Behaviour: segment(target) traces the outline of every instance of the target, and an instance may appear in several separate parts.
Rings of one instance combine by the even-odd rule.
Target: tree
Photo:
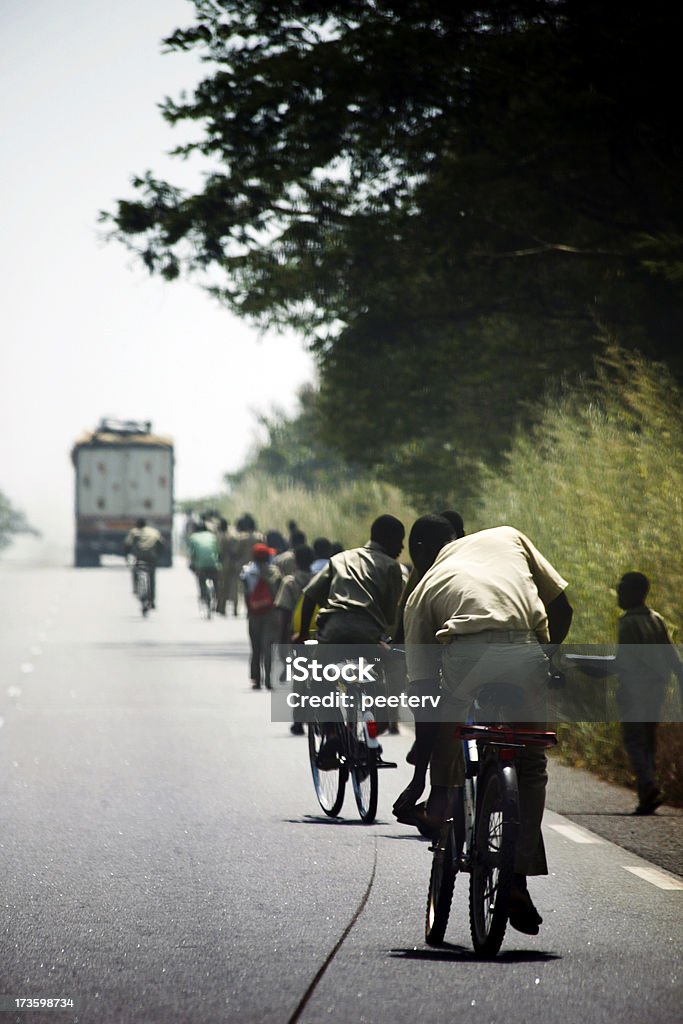
[[[281,483],[293,483],[311,489],[329,485],[336,486],[359,477],[358,467],[343,460],[337,451],[320,441],[321,431],[319,420],[319,394],[310,384],[300,390],[298,397],[298,408],[291,417],[277,410],[270,413],[259,413],[257,420],[263,437],[254,444],[241,470],[225,475],[225,481],[231,487],[238,487],[249,475],[256,474]]]
[[[39,536],[39,531],[30,525],[24,513],[13,505],[4,493],[0,490],[0,550],[8,546],[13,535],[24,533]]]
[[[606,334],[682,369],[678,354],[683,314],[683,214],[678,194],[681,177],[681,118],[670,115],[670,98],[676,94],[680,13],[662,0],[638,8],[608,0],[529,0],[455,4],[447,0],[273,0],[195,0],[197,23],[168,37],[170,49],[197,49],[213,70],[189,99],[164,101],[166,120],[200,124],[201,137],[176,151],[179,156],[202,155],[214,166],[197,194],[186,193],[148,173],[133,182],[139,198],[119,201],[113,219],[118,236],[136,250],[150,270],[171,279],[182,273],[198,274],[215,297],[262,326],[301,329],[320,361],[323,436],[348,458],[379,466],[387,476],[401,471],[424,500],[443,493],[456,470],[501,454],[514,426],[551,377],[584,371]]]

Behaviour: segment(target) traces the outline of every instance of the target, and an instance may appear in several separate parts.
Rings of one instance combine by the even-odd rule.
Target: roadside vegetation
[[[35,536],[40,536],[39,532],[29,523],[23,511],[15,507],[6,495],[0,490],[0,551],[10,544],[13,537],[19,534],[29,534]]]
[[[680,390],[664,367],[611,348],[602,356],[589,380],[551,395],[533,432],[518,432],[499,471],[481,466],[482,484],[479,499],[460,506],[468,532],[509,522],[528,534],[570,583],[568,592],[575,611],[569,642],[606,644],[614,641],[618,616],[615,584],[624,571],[644,571],[653,583],[649,603],[664,616],[675,643],[683,643],[683,594],[680,555],[683,545],[683,425]],[[425,509],[416,509],[399,488],[374,481],[366,474],[349,481],[331,463],[313,482],[303,483],[294,458],[286,459],[283,453],[297,450],[287,439],[297,434],[297,424],[278,418],[275,434],[279,458],[267,453],[272,434],[226,494],[203,501],[204,508],[217,504],[230,522],[249,510],[262,528],[282,528],[293,518],[311,539],[322,534],[348,547],[365,542],[372,518],[389,510],[409,526]],[[569,763],[587,768],[613,780],[629,784],[631,778],[617,723],[560,725],[561,743],[558,755]],[[683,805],[683,724],[660,726],[660,768],[668,799]],[[604,685],[570,678],[569,686]],[[672,684],[670,707],[675,710],[677,697]]]

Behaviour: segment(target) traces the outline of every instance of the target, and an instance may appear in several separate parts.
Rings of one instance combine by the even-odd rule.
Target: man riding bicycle
[[[154,527],[147,524],[145,518],[139,518],[124,540],[124,549],[127,556],[131,555],[135,559],[132,572],[133,584],[133,592],[136,593],[136,578],[137,570],[140,565],[144,566],[148,571],[150,584],[150,600],[151,608],[155,609],[156,589],[156,567],[164,545],[160,531]]]
[[[386,514],[378,517],[372,524],[369,541],[362,547],[344,551],[332,556],[328,565],[317,574],[304,589],[301,613],[301,630],[293,639],[301,641],[308,639],[310,623],[317,604],[321,607],[317,617],[317,640],[323,644],[376,644],[387,638],[395,618],[403,587],[403,577],[397,558],[402,550],[405,533],[404,525],[394,516]],[[334,736],[322,746],[319,755],[320,766],[336,764],[336,752],[332,747]]]
[[[206,579],[212,579],[214,587],[214,594],[217,590],[220,565],[218,550],[218,543],[216,533],[209,529],[206,521],[202,522],[196,526],[188,541],[189,567],[195,574],[198,581],[200,601],[206,601]]]
[[[473,699],[486,683],[507,683],[518,687],[522,702],[513,717],[544,730],[548,660],[540,644],[559,644],[568,635],[573,611],[564,593],[567,583],[522,533],[505,525],[444,543],[435,542],[430,555],[432,563],[408,599],[404,614],[408,679],[414,689],[440,691],[446,702],[446,717],[454,723],[465,721]],[[541,829],[547,779],[545,750],[531,747],[523,749],[519,769],[520,831],[517,845],[514,883],[511,893],[510,925],[527,934],[536,934],[542,921],[527,891],[526,876],[548,874]],[[448,815],[452,788],[463,784],[461,746],[454,729],[445,729],[438,723],[425,723],[416,733],[419,752],[414,780],[395,803],[395,814],[403,816],[415,805],[424,785],[424,767],[432,751],[431,788],[425,811],[436,823]]]

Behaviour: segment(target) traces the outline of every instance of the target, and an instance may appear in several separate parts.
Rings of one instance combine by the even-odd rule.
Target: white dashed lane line
[[[623,869],[664,890],[677,891],[683,891],[683,880],[660,869],[652,867],[647,867],[620,865]]]
[[[547,827],[557,832],[566,838],[578,844],[585,844],[604,845],[604,841],[600,838],[592,833],[577,826],[569,824],[549,824]]]
[[[662,869],[647,865],[627,865],[621,864],[620,868],[663,890],[672,891],[683,891],[683,879]],[[546,822],[544,827],[557,833],[566,839],[577,844],[585,845],[606,846],[611,845],[605,840],[587,830],[573,824]],[[615,847],[623,854],[624,852],[622,848]]]

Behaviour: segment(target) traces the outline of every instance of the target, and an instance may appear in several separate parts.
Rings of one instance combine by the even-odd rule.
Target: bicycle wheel
[[[372,823],[375,819],[378,800],[378,773],[376,757],[376,748],[369,748],[362,720],[352,719],[348,724],[350,756],[350,771],[353,790],[356,803],[362,822],[366,824]]]
[[[214,597],[215,593],[214,589],[213,580],[207,579],[205,583],[205,592],[204,596],[205,600],[205,608],[206,618],[210,621],[214,607]]]
[[[507,927],[510,893],[514,868],[514,858],[519,816],[519,806],[516,770],[514,765],[489,765],[479,782],[470,881],[470,929],[475,952],[483,956],[495,956],[500,949]]]
[[[430,875],[425,921],[425,940],[428,945],[437,946],[443,943],[449,918],[457,871],[459,853],[455,830],[454,821],[448,821],[443,824],[439,838],[433,848],[433,857]],[[462,789],[456,794],[456,804],[454,815],[463,815]]]
[[[319,723],[315,722],[308,722],[308,737],[309,757],[314,786],[318,801],[325,814],[331,817],[337,817],[343,803],[346,783],[348,775],[347,769],[341,764],[336,768],[326,771],[319,769],[317,758],[325,736]],[[335,733],[339,735],[343,745],[342,730],[339,726],[333,726]]]
[[[146,568],[141,567],[137,569],[136,578],[136,585],[137,595],[140,602],[142,614],[145,618],[151,605],[150,594],[150,582],[149,573]]]

